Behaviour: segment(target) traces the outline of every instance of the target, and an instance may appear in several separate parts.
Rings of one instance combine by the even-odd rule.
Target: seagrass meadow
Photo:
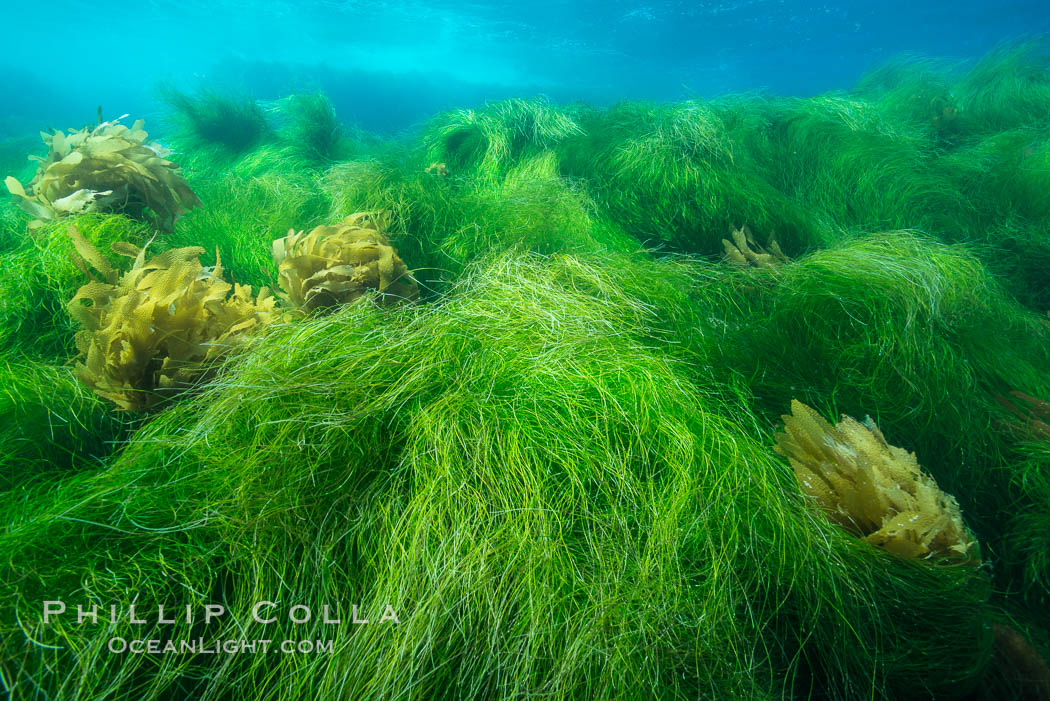
[[[167,118],[142,131],[86,115],[85,152],[102,184],[45,201],[29,188],[47,147],[33,135],[0,144],[0,170],[25,191],[0,207],[0,642],[0,684],[14,699],[673,699],[1050,698],[1050,203],[1050,46],[1031,42],[999,49],[972,66],[903,58],[868,74],[851,91],[796,99],[750,93],[672,103],[558,104],[543,98],[514,99],[443,113],[401,138],[379,137],[341,123],[326,95],[305,93],[262,105],[238,94],[164,92]],[[777,442],[794,399],[829,421],[870,417],[890,445],[907,450],[960,512],[977,550],[966,559],[900,556],[834,522],[810,499]],[[106,373],[135,351],[139,376],[167,378],[166,393],[138,403],[139,385],[118,395],[97,373],[99,333],[126,318],[100,308],[106,295],[148,294],[146,278],[200,257],[198,313],[214,323],[230,283],[244,303],[227,327],[160,368],[157,320],[190,297],[165,296],[140,340],[113,347]],[[376,280],[403,261],[416,285],[403,304],[384,302],[385,282],[325,309],[294,309],[289,269],[271,254],[288,232],[340,229],[346,250],[382,249]],[[324,654],[117,654],[113,639],[331,641]],[[128,159],[193,189],[160,211],[104,174],[118,147],[89,145],[114,133]],[[316,273],[333,296],[358,279],[354,261]],[[44,601],[64,601],[70,610],[44,623]],[[98,622],[76,621],[75,606],[100,606]],[[258,601],[274,602],[272,623],[251,617]],[[342,624],[325,623],[321,606],[340,607]],[[195,614],[160,623],[155,608]],[[205,606],[222,604],[227,614],[206,624]],[[287,615],[297,605],[314,613],[302,624]],[[126,614],[129,603],[146,612],[143,624]],[[350,623],[352,604],[370,624]],[[203,364],[192,382],[170,384]],[[388,605],[398,621],[377,622]]]

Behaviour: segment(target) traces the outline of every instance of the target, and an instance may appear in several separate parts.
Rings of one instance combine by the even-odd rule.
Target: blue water
[[[544,93],[556,99],[608,103],[624,98],[673,99],[754,90],[801,96],[850,87],[866,70],[900,53],[918,53],[954,60],[974,60],[1002,41],[1050,32],[1050,0],[967,1],[810,3],[781,0],[727,0],[720,2],[656,2],[588,0],[584,2],[353,1],[253,2],[242,0],[118,3],[59,2],[5,4],[1,34],[0,132],[92,120],[97,104],[103,104],[107,115],[128,112],[146,116],[156,109],[156,87],[165,80],[190,89],[200,84],[239,88],[264,101],[297,90],[321,88],[330,94],[341,117],[369,129],[390,132],[406,128],[440,110],[515,95]]]

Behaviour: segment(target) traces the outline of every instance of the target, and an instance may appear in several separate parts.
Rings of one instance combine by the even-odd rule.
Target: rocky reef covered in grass
[[[1050,425],[1050,150],[1050,62],[1045,44],[1004,47],[969,69],[916,60],[894,62],[865,77],[853,91],[805,98],[740,95],[670,104],[622,103],[605,109],[523,98],[441,114],[401,139],[380,139],[340,123],[325,95],[296,95],[268,105],[221,93],[167,94],[172,118],[149,133],[165,145],[164,174],[182,199],[90,197],[91,207],[59,207],[37,222],[19,208],[34,172],[23,164],[33,139],[0,144],[0,160],[15,194],[0,210],[0,548],[2,600],[0,683],[17,698],[922,698],[1009,698],[1050,693]],[[113,654],[113,639],[330,641],[325,654]],[[795,400],[805,470],[775,450]],[[195,613],[190,621],[130,623],[128,604]],[[64,600],[71,612],[43,623],[43,601]],[[76,623],[75,605],[103,609],[98,624]],[[271,624],[252,619],[258,601],[273,602]],[[205,626],[201,611],[220,603],[228,612]],[[322,606],[340,607],[342,624],[324,623]],[[288,618],[294,606],[313,611],[306,623]]]

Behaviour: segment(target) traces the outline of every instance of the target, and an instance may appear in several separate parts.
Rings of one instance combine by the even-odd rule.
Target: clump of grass
[[[958,78],[959,67],[953,63],[915,55],[902,55],[865,74],[854,88],[853,93],[877,105],[884,115],[910,130],[946,145],[951,143],[959,134],[963,121],[959,119],[959,102],[952,89]]]
[[[721,250],[721,241],[731,229],[747,224],[764,239],[774,234],[792,255],[824,238],[821,225],[768,182],[761,171],[761,164],[747,148],[739,148],[727,122],[737,126],[739,114],[750,101],[722,105],[696,100],[670,105],[651,105],[643,103],[622,103],[604,112],[592,112],[582,122],[588,135],[565,145],[565,172],[588,181],[595,199],[638,238],[671,245],[674,250],[711,255]]]
[[[350,155],[349,141],[336,115],[335,109],[330,99],[325,93],[291,94],[278,102],[278,110],[286,122],[279,132],[281,137],[286,140],[297,153],[312,162],[323,164],[345,159]]]
[[[70,367],[6,358],[0,361],[0,437],[0,492],[12,489],[26,490],[35,485],[53,484],[65,477],[70,470],[97,468],[123,435],[125,420],[112,412],[109,406],[76,380]]]
[[[975,212],[974,226],[962,237],[975,245],[990,268],[997,273],[1019,299],[1035,309],[1044,310],[1050,308],[1050,239],[1044,234],[1050,227],[1050,139],[1045,131],[1027,127],[1008,130],[972,139],[939,160],[939,164]]]
[[[853,92],[798,99],[734,96],[713,101],[692,100],[670,105],[623,103],[607,110],[575,110],[585,134],[567,139],[558,146],[563,172],[585,180],[593,197],[645,239],[664,241],[675,250],[714,256],[729,228],[747,224],[762,238],[774,232],[790,255],[830,244],[847,232],[909,228],[923,231],[948,242],[971,241],[994,249],[995,231],[1007,222],[1002,211],[1017,201],[1026,218],[1034,214],[1043,223],[1046,200],[1041,156],[1047,109],[1040,110],[1046,50],[1038,43],[1003,49],[966,74],[943,62],[910,58],[898,60],[866,76]],[[1008,150],[991,171],[985,168],[1000,147]],[[1015,265],[1020,276],[1031,277],[1033,271]],[[999,143],[982,144],[984,138],[1000,139]],[[1005,112],[995,112],[999,100]],[[993,250],[984,259],[995,261]]]
[[[1014,485],[1024,497],[1024,508],[1012,508],[1007,529],[1009,549],[1005,551],[1005,564],[1012,568],[1034,619],[1045,628],[1050,628],[1050,543],[1050,453],[1050,443],[1027,442],[1021,446],[1017,460],[1008,467]]]
[[[786,106],[777,123],[778,137],[767,157],[780,164],[774,180],[776,187],[828,222],[833,229],[875,231],[903,228],[919,229],[949,239],[971,229],[972,208],[944,171],[933,165],[934,141],[886,118],[880,106],[857,99],[835,96],[794,100]]]
[[[1050,153],[1050,140],[1047,133],[1023,128],[999,132],[994,135],[979,139],[955,151],[943,160],[945,167],[953,176],[959,188],[985,216],[988,223],[1002,222],[1011,217],[1019,217],[1035,221],[1050,221]]]
[[[333,220],[357,211],[390,210],[394,226],[392,243],[409,266],[417,269],[424,295],[432,295],[459,276],[467,264],[491,254],[515,248],[541,253],[589,250],[637,250],[639,243],[616,226],[607,226],[597,220],[594,204],[578,185],[558,175],[557,159],[552,153],[543,152],[508,168],[500,180],[443,178],[411,169],[412,153],[387,153],[383,160],[355,161],[336,166],[326,177],[326,189],[333,196]]]
[[[639,109],[625,117],[639,119],[642,123],[627,124],[625,139],[615,144],[608,156],[611,177],[605,197],[614,211],[623,212],[632,220],[648,219],[647,233],[679,243],[687,239],[697,240],[709,229],[722,229],[710,221],[713,215],[722,220],[731,207],[725,196],[734,160],[731,144],[721,120],[713,109],[702,103],[692,102],[649,110]]]
[[[0,270],[0,350],[33,356],[54,356],[67,354],[72,348],[71,324],[65,319],[61,293],[53,288],[49,289],[49,281],[39,268],[40,251],[30,242],[15,250],[3,254],[3,266]],[[62,291],[66,288],[65,284],[58,286]]]
[[[269,137],[248,149],[235,153],[221,153],[203,172],[203,180],[209,180],[218,171],[245,178],[261,177],[270,175],[316,177],[335,162],[348,157],[355,148],[373,140],[359,130],[349,134],[337,120],[332,104],[324,94],[296,94],[280,99],[268,111],[275,116],[277,128]]]
[[[147,698],[175,693],[216,698],[250,686],[256,696],[275,698],[412,694],[455,697],[516,696],[544,689],[557,696],[682,698],[877,693],[964,688],[979,676],[991,653],[982,614],[988,590],[980,573],[893,560],[829,525],[798,498],[791,476],[738,405],[731,411],[670,352],[661,327],[676,316],[681,295],[630,294],[660,280],[682,281],[678,266],[629,259],[509,254],[472,265],[442,303],[386,312],[365,304],[277,329],[196,400],[159,416],[139,432],[107,470],[63,483],[45,501],[0,499],[10,525],[0,539],[0,555],[11,564],[0,585],[37,645],[21,655],[8,683],[88,696],[118,690]],[[120,601],[128,589],[174,608],[222,600],[233,615],[207,630],[207,637],[331,638],[332,656],[201,656],[178,662],[100,653],[112,636],[131,637],[132,625],[39,625],[40,599]],[[324,601],[395,607],[399,626],[258,625],[247,614],[260,595],[285,605]],[[26,634],[10,620],[0,623],[5,650],[17,649]],[[180,623],[165,629],[163,638],[195,637],[203,631]],[[161,635],[151,624],[135,627],[134,638]],[[41,560],[57,547],[69,554],[59,563]]]
[[[75,352],[73,341],[75,328],[66,310],[66,305],[80,287],[89,281],[74,263],[74,246],[67,233],[69,227],[74,226],[101,251],[117,262],[121,258],[109,252],[111,244],[122,240],[141,246],[150,237],[145,225],[118,215],[89,214],[51,223],[36,230],[32,238],[24,238],[18,248],[3,254],[3,265],[0,269],[0,352],[62,363]]]
[[[170,108],[177,132],[176,143],[188,158],[183,158],[189,163],[200,162],[207,165],[208,160],[221,160],[250,151],[269,137],[270,128],[263,110],[252,98],[244,95],[226,94],[205,89],[193,94],[183,92],[172,86],[165,86],[161,92],[161,99]]]
[[[16,249],[22,241],[28,220],[28,216],[19,209],[0,201],[0,255]]]
[[[1050,51],[1045,41],[1029,41],[1021,43],[1005,44],[992,52],[962,78],[957,88],[962,114],[968,130],[978,133],[992,133],[1024,127],[1046,128],[1050,108]]]
[[[585,194],[557,174],[557,158],[549,152],[521,161],[508,171],[500,183],[494,186],[478,186],[460,193],[458,226],[430,244],[458,269],[471,261],[492,253],[517,248],[544,254],[618,247],[621,242],[608,238],[600,241],[594,229],[593,206]],[[626,246],[638,245],[630,241]]]
[[[423,134],[423,145],[427,162],[445,162],[453,177],[458,175],[499,177],[520,160],[553,148],[564,140],[582,133],[580,127],[569,112],[557,108],[544,98],[524,99],[514,98],[489,104],[480,110],[462,109],[443,114],[434,119]]]
[[[37,163],[28,159],[28,155],[40,150],[39,137],[26,136],[21,138],[8,138],[0,139],[0,178],[13,177],[21,182],[27,182],[31,180],[36,171]],[[26,226],[29,218],[23,210],[14,204],[5,186],[0,192],[0,254],[16,249],[25,238]]]
[[[181,218],[176,224],[175,232],[161,240],[165,247],[203,246],[207,252],[201,260],[213,265],[216,250],[221,259],[227,279],[238,283],[273,287],[276,281],[276,270],[271,257],[272,241],[286,235],[290,229],[307,230],[324,221],[331,200],[304,175],[271,174],[250,178],[228,174],[201,183],[196,191],[206,206]]]

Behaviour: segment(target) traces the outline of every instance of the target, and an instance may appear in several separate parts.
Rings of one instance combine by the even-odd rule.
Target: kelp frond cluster
[[[770,268],[782,263],[790,262],[790,258],[785,255],[774,237],[770,237],[768,244],[768,250],[757,244],[748,226],[732,230],[732,240],[722,239],[727,261],[732,264],[741,267]]]
[[[194,247],[172,249],[146,260],[146,246],[138,248],[130,244],[114,244],[114,252],[134,259],[131,268],[122,274],[75,229],[69,229],[78,253],[101,277],[82,287],[68,305],[70,313],[84,328],[76,334],[76,345],[84,360],[76,365],[77,378],[125,411],[146,409],[198,382],[215,360],[241,345],[250,335],[278,318],[275,301],[265,287],[253,298],[251,287],[223,281],[221,262],[211,267],[202,267],[199,258],[205,249]]]
[[[417,283],[383,232],[389,217],[384,213],[359,212],[351,215],[338,224],[317,226],[308,233],[290,231],[288,235],[273,242],[273,258],[278,267],[281,296],[293,306],[308,311],[332,307],[351,302],[369,291],[378,292],[380,302],[391,303],[417,300],[419,295]]]
[[[49,150],[46,158],[37,158],[41,163],[31,183],[25,187],[14,177],[7,177],[6,185],[23,209],[35,218],[30,227],[36,227],[54,218],[87,212],[117,212],[149,222],[163,230],[170,230],[179,214],[200,205],[200,201],[179,173],[177,166],[166,158],[167,150],[149,139],[142,120],[138,120],[129,128],[116,119],[91,128],[41,135]]]
[[[847,416],[833,427],[812,408],[796,400],[791,405],[792,414],[783,416],[785,429],[778,437],[777,451],[788,458],[803,489],[831,520],[875,546],[903,557],[928,558],[967,563],[979,562],[976,544],[963,523],[960,509],[954,497],[941,491],[933,479],[921,470],[914,454],[887,443],[882,433],[870,418],[862,423]]]

